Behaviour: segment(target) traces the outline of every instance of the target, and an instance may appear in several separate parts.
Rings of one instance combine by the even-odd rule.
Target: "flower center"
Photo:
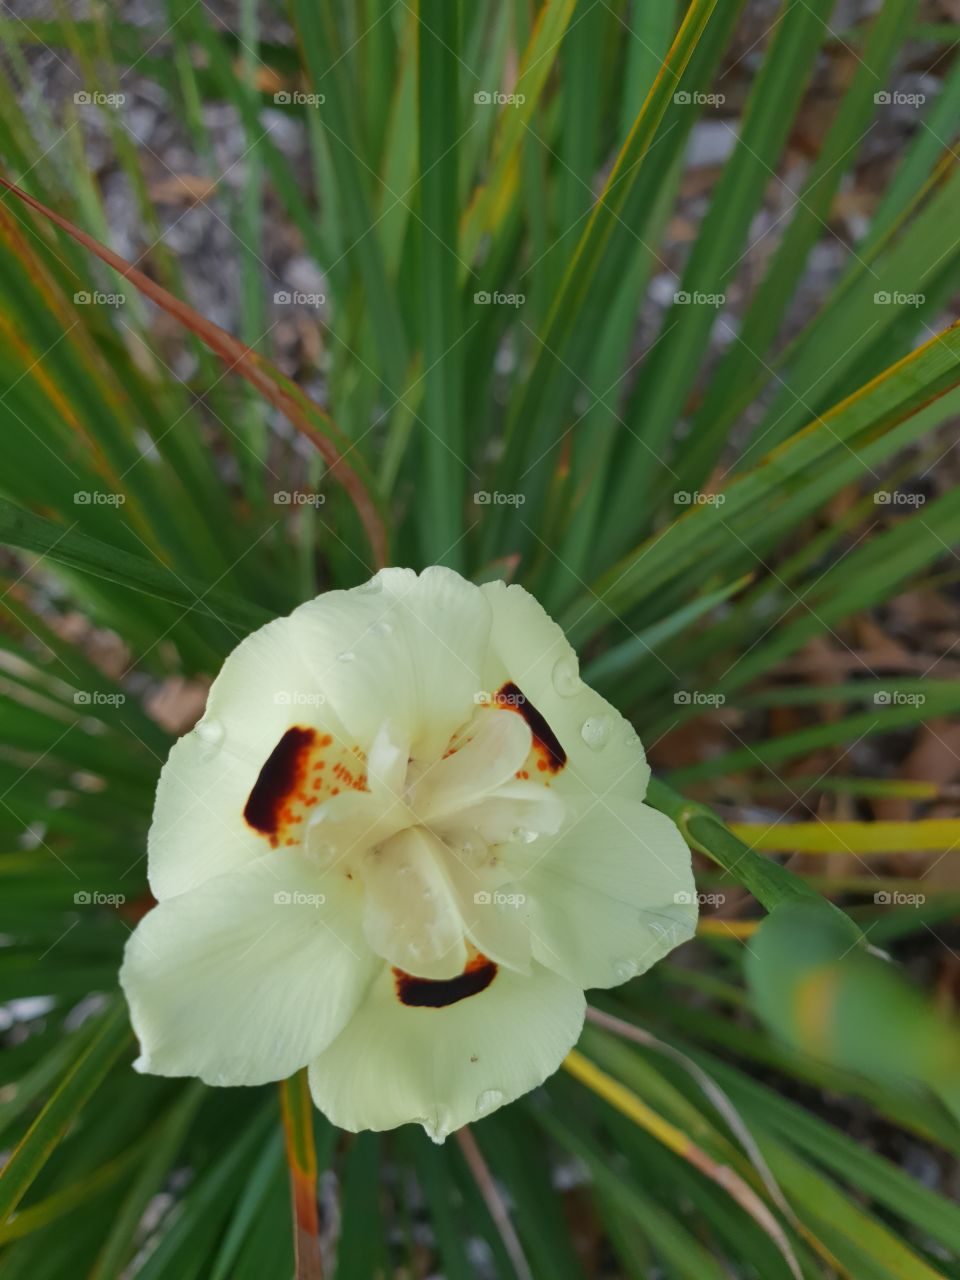
[[[541,836],[557,833],[564,819],[564,806],[545,773],[536,769],[537,742],[525,717],[497,704],[481,705],[438,758],[421,761],[386,723],[379,730],[368,755],[366,791],[351,790],[332,797],[312,810],[307,824],[306,850],[326,870],[337,868],[363,886],[365,935],[372,948],[395,966],[420,977],[445,978],[461,973],[473,948],[505,964],[524,966],[529,950],[522,893],[507,891],[540,852],[529,850]]]

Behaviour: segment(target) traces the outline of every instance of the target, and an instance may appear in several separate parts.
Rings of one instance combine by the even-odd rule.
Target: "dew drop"
[[[374,634],[381,636],[387,636],[393,633],[393,625],[386,621],[378,621],[371,629]]]
[[[482,1092],[478,1097],[476,1103],[476,1112],[478,1117],[488,1114],[502,1104],[504,1099],[504,1095],[502,1091],[495,1089],[489,1089]]]
[[[435,1143],[442,1143],[450,1133],[452,1126],[452,1118],[446,1110],[440,1110],[434,1116],[422,1119],[421,1123],[428,1137]]]
[[[527,844],[534,842],[537,838],[539,832],[518,826],[513,829],[510,837],[512,842]]]
[[[615,962],[614,966],[614,973],[618,980],[622,982],[634,977],[639,971],[639,966],[635,960],[631,959],[626,959]]]
[[[582,682],[579,675],[579,666],[576,657],[572,655],[567,655],[559,659],[554,666],[552,674],[552,681],[556,692],[565,697],[569,697],[578,693],[582,687]]]
[[[336,659],[340,662],[351,662],[355,660],[355,652],[348,650],[340,653]]]
[[[478,835],[468,835],[454,842],[451,846],[456,856],[466,865],[472,867],[478,867],[486,861],[489,851],[487,843]]]
[[[581,727],[581,736],[584,742],[593,750],[599,750],[605,745],[608,739],[610,730],[610,717],[605,715],[587,718]]]
[[[217,746],[222,742],[224,735],[224,729],[222,723],[216,719],[210,718],[201,720],[196,726],[196,732],[201,741],[210,746]]]

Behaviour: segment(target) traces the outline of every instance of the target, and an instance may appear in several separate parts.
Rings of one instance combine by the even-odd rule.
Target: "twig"
[[[468,1125],[456,1131],[456,1139],[499,1233],[505,1249],[511,1261],[518,1280],[533,1280],[533,1274],[526,1259],[506,1206],[474,1137]]]

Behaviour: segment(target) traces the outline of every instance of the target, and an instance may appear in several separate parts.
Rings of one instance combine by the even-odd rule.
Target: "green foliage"
[[[418,1130],[349,1140],[272,1089],[226,1090],[139,1076],[116,975],[127,932],[146,908],[145,837],[157,775],[173,737],[144,708],[161,682],[211,676],[245,633],[321,590],[360,583],[382,563],[448,563],[479,580],[515,574],[563,621],[590,678],[652,740],[701,714],[693,689],[756,709],[776,702],[778,667],[807,644],[946,568],[960,532],[957,492],[877,526],[876,493],[898,488],[908,450],[935,461],[938,432],[960,406],[960,329],[931,330],[960,278],[960,177],[951,152],[960,70],[949,70],[827,297],[801,326],[792,305],[896,66],[905,30],[942,52],[943,28],[917,26],[914,0],[884,0],[872,20],[841,37],[857,50],[855,67],[759,278],[745,279],[743,260],[756,216],[778,175],[815,66],[835,43],[829,0],[786,0],[766,36],[732,151],[712,189],[676,288],[638,362],[635,335],[684,173],[685,148],[733,56],[743,0],[497,0],[494,4],[292,1],[288,30],[269,7],[244,0],[235,31],[187,0],[172,0],[143,28],[106,9],[88,21],[0,19],[0,41],[14,84],[0,107],[0,168],[22,191],[0,197],[0,538],[7,546],[0,604],[0,1002],[20,1001],[0,1064],[0,1130],[9,1156],[0,1176],[0,1265],[9,1280],[286,1276],[296,1266],[281,1115],[295,1113],[294,1175],[321,1174],[321,1239],[338,1276],[474,1274],[481,1251],[494,1275],[845,1276],[881,1280],[960,1275],[960,1221],[955,1206],[807,1105],[818,1088],[867,1108],[884,1131],[960,1155],[953,1032],[865,945],[935,928],[956,904],[929,901],[923,912],[840,911],[830,878],[796,874],[736,838],[691,787],[752,799],[791,761],[957,712],[956,681],[923,681],[927,702],[874,708],[878,678],[783,697],[858,708],[717,753],[652,784],[651,797],[705,857],[702,884],[751,895],[771,915],[754,940],[704,933],[697,968],[670,961],[598,1004],[653,1034],[633,1044],[594,1026],[580,1045],[584,1068],[475,1126],[477,1151],[512,1205],[512,1239],[466,1146],[433,1147]],[[197,313],[126,115],[107,99],[135,77],[151,85],[191,144],[204,204],[229,228],[240,342]],[[274,344],[268,212],[275,205],[326,277],[322,410],[285,376]],[[139,214],[133,266],[110,254],[110,211],[83,153],[93,116]],[[43,103],[30,91],[31,61],[43,45],[78,68],[92,105]],[[219,168],[210,112],[232,113],[244,157],[229,182]],[[291,161],[270,128],[278,118],[304,132],[311,171]],[[106,675],[76,615],[113,638],[123,657]],[[797,1028],[797,1000],[808,1019],[831,1009],[841,1018],[810,1044]],[[643,1102],[633,1110],[590,1086],[590,1066]],[[741,319],[690,300],[741,291]],[[551,1167],[589,1182],[581,1197],[559,1191]],[[851,794],[897,794],[895,787],[849,779]],[[432,1262],[424,1260],[422,1218],[433,1224]],[[823,515],[839,494],[850,496],[840,519]],[[717,315],[730,340],[715,360]],[[82,300],[121,293],[119,307]]]

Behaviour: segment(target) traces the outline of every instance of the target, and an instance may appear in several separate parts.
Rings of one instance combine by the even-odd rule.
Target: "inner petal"
[[[467,958],[462,921],[455,894],[443,867],[447,854],[439,840],[422,827],[410,827],[370,850],[361,863],[365,894],[363,925],[365,937],[373,950],[392,965],[418,977],[441,979],[453,977],[462,972]]]
[[[468,727],[442,758],[426,770],[411,790],[410,803],[422,824],[436,825],[470,807],[486,795],[515,777],[530,752],[532,739],[530,729],[522,719],[505,711],[482,707]]]
[[[532,843],[538,836],[556,834],[564,821],[565,805],[560,796],[548,786],[532,781],[509,781],[470,805],[460,810],[438,828],[438,833],[456,849],[473,834],[479,835],[487,845],[510,843]]]

